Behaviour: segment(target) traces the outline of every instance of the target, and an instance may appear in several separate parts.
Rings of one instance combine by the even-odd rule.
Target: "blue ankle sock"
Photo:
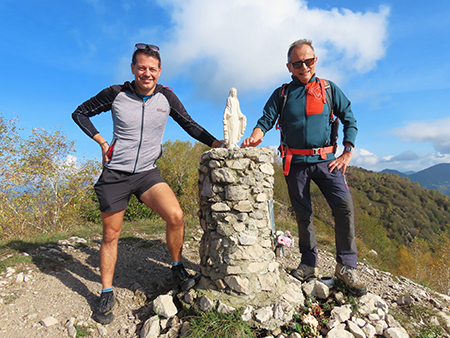
[[[181,260],[180,262],[172,262],[172,267],[182,265],[182,264]]]
[[[102,289],[102,293],[112,292],[113,290],[113,289],[111,286],[110,288]]]

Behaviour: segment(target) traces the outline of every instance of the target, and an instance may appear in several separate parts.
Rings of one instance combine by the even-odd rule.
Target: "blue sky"
[[[291,80],[286,67],[286,53],[290,43],[300,38],[312,38],[318,58],[317,76],[332,80],[340,86],[351,101],[359,129],[352,165],[376,171],[388,168],[403,171],[418,171],[438,163],[450,163],[450,106],[449,102],[450,76],[450,1],[441,0],[430,2],[420,1],[339,0],[335,1],[263,0],[160,0],[148,1],[84,0],[62,1],[0,0],[0,49],[1,89],[0,112],[7,118],[17,117],[26,133],[37,126],[52,130],[60,129],[76,142],[77,157],[100,158],[100,147],[84,134],[70,117],[77,106],[107,86],[131,80],[130,59],[136,41],[155,44],[161,47],[162,65],[161,84],[172,87],[192,117],[219,139],[223,138],[222,119],[227,96],[231,87],[237,88],[241,109],[248,121],[245,137],[249,136],[267,99],[276,87]],[[109,140],[112,134],[110,113],[105,113],[92,119],[104,137]],[[170,120],[164,139],[193,140],[174,122]],[[263,146],[277,146],[280,134],[272,129],[264,139]]]

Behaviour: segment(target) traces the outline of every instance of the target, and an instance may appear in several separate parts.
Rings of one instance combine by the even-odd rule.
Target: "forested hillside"
[[[351,167],[347,175],[348,182],[352,190],[357,207],[373,218],[378,219],[388,232],[388,237],[406,245],[416,237],[427,240],[433,240],[443,232],[448,234],[450,229],[450,198],[436,190],[428,190],[423,188],[417,183],[412,183],[408,178],[395,175],[368,171],[361,168]]]

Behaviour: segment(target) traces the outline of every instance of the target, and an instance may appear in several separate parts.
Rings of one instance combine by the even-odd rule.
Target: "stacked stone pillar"
[[[276,260],[269,207],[269,200],[273,198],[274,176],[273,161],[275,154],[267,148],[245,148],[243,149],[211,149],[203,154],[199,168],[200,223],[204,232],[200,246],[200,254],[202,278],[198,286],[179,297],[186,306],[197,306],[204,311],[215,308],[220,312],[228,312],[237,309],[243,309],[242,319],[255,326],[272,330],[290,321],[296,307],[303,305],[304,299],[301,289],[301,283],[285,273]]]
[[[272,292],[280,280],[279,271],[273,248],[268,201],[273,196],[274,172],[272,164],[274,153],[266,148],[247,148],[234,150],[222,149],[213,149],[207,152],[202,156],[199,179],[200,205],[200,222],[204,232],[201,243],[200,251],[202,274],[209,279],[219,288],[237,295],[250,296],[263,292]]]

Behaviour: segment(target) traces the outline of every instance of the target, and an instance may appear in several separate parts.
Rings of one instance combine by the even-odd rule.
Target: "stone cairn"
[[[246,148],[244,149],[211,149],[203,154],[199,171],[200,223],[204,232],[200,246],[201,270],[202,278],[195,291],[192,290],[187,298],[191,303],[196,302],[202,310],[217,309],[221,312],[227,312],[243,308],[243,319],[251,322],[254,326],[271,330],[290,321],[296,307],[303,304],[304,298],[301,289],[301,283],[285,273],[276,261],[269,208],[269,201],[273,196],[274,176],[273,161],[274,153],[266,148]]]

